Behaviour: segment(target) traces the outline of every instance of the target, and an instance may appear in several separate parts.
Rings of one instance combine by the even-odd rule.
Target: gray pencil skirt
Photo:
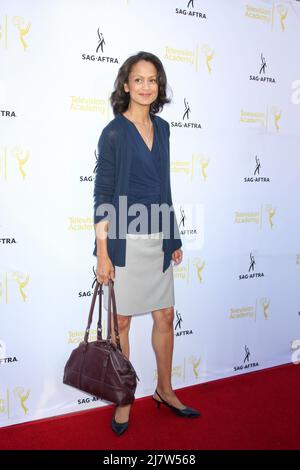
[[[163,274],[163,267],[164,253],[162,249],[163,232],[152,234],[126,234],[126,258],[124,267],[115,266],[115,277],[114,286],[116,301],[117,313],[120,315],[137,315],[172,306],[175,304],[173,269],[172,260],[166,271]],[[104,286],[104,297],[103,295],[104,306],[107,310],[108,302],[108,286]]]

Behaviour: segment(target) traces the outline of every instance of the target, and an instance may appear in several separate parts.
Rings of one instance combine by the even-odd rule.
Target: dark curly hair
[[[145,60],[150,62],[155,66],[157,71],[158,91],[158,95],[155,101],[150,106],[150,113],[155,114],[162,110],[164,105],[171,102],[171,98],[167,98],[166,94],[167,82],[166,74],[162,63],[158,57],[150,52],[141,51],[134,55],[130,56],[119,69],[117,77],[114,84],[114,90],[110,97],[110,101],[114,115],[126,111],[128,107],[130,99],[130,94],[125,92],[124,87],[124,83],[128,83],[129,75],[133,65],[141,60]]]

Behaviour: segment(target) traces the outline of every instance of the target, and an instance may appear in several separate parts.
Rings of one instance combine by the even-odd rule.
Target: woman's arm
[[[113,197],[115,185],[115,152],[111,136],[105,127],[101,133],[98,144],[98,158],[96,168],[96,172],[94,188],[94,224],[97,243],[97,256],[101,254],[103,255],[107,255],[107,235],[109,222],[106,217],[107,215],[100,214],[101,205],[111,203]]]
[[[110,203],[111,204],[115,188],[115,150],[110,132],[105,127],[100,136],[98,144],[98,156],[96,168],[96,173],[94,187],[94,223],[97,224],[105,216],[97,214],[97,210],[101,204]]]
[[[107,286],[109,278],[114,280],[114,268],[108,254],[107,243],[107,236],[109,223],[106,213],[101,213],[101,205],[112,203],[115,187],[115,152],[111,136],[105,127],[99,139],[98,146],[98,158],[96,168],[96,172],[94,188],[94,222],[97,250],[97,258],[98,260],[96,273],[98,282],[103,283]]]

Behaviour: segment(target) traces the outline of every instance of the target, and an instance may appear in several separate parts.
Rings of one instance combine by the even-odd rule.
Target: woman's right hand
[[[104,283],[104,285],[108,285],[109,279],[115,280],[115,276],[114,267],[108,255],[101,255],[97,257],[97,268],[96,273],[97,281],[100,283]]]

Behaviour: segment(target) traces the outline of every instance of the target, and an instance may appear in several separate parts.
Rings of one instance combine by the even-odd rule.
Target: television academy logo
[[[265,276],[263,272],[256,272],[255,269],[256,261],[254,256],[252,252],[250,252],[250,261],[248,271],[247,273],[240,274],[239,276],[239,280],[250,279],[263,277]]]
[[[262,82],[269,83],[276,83],[276,81],[274,77],[270,77],[266,76],[266,71],[267,65],[266,60],[262,52],[260,58],[261,60],[259,72],[260,73],[256,74],[250,75],[249,79],[252,81]]]
[[[0,111],[0,117],[10,118],[17,117],[15,111],[1,110]]]
[[[240,371],[246,369],[257,367],[259,366],[259,363],[257,362],[250,362],[250,359],[251,353],[249,348],[246,344],[244,347],[244,354],[243,363],[240,365],[234,366],[234,371]]]
[[[182,119],[181,121],[172,121],[171,124],[172,127],[176,127],[193,128],[201,128],[201,124],[196,122],[190,122],[189,123],[191,110],[190,105],[186,98],[184,98],[184,109]]]
[[[194,10],[195,7],[194,2],[197,0],[189,0],[186,7],[188,9],[176,8],[175,9],[175,13],[183,15],[187,17],[195,17],[201,19],[207,19],[207,17],[206,13]]]
[[[251,305],[247,304],[247,306],[236,307],[230,308],[230,312],[229,319],[231,320],[252,319],[256,322],[258,317],[263,317],[266,322],[270,316],[270,305],[271,301],[270,298],[262,297],[261,298],[257,298],[255,304]]]
[[[99,62],[112,63],[119,63],[118,58],[114,57],[111,57],[103,55],[104,53],[104,45],[106,49],[106,44],[104,36],[99,27],[98,26],[97,32],[98,40],[96,48],[96,54],[92,53],[82,54],[82,60],[95,61]]]
[[[95,164],[93,172],[93,175],[85,176],[83,176],[83,175],[79,177],[80,182],[93,182],[95,179],[98,163],[98,155],[96,149],[94,152],[95,160]]]
[[[268,8],[266,6],[260,7],[256,4],[251,4],[253,5],[247,3],[246,7],[245,16],[253,20],[258,21],[262,21],[266,25],[270,25],[271,31],[276,31],[277,27],[275,22],[277,17],[275,15],[276,9],[274,3]],[[280,17],[280,21],[281,31],[284,32],[286,27],[285,25],[285,21],[287,17],[289,11],[287,6],[282,4],[284,2],[278,2],[277,9],[278,16]]]
[[[256,155],[255,154],[255,159],[253,175],[254,176],[244,177],[244,182],[258,183],[259,182],[265,183],[266,182],[270,182],[270,178],[268,177],[266,177],[260,176],[261,168],[261,163],[260,158]]]
[[[176,321],[174,329],[175,329],[175,335],[176,337],[194,334],[192,330],[191,329],[187,330],[183,330],[182,328],[182,324],[183,322],[182,317],[177,308],[175,311],[176,317]]]

